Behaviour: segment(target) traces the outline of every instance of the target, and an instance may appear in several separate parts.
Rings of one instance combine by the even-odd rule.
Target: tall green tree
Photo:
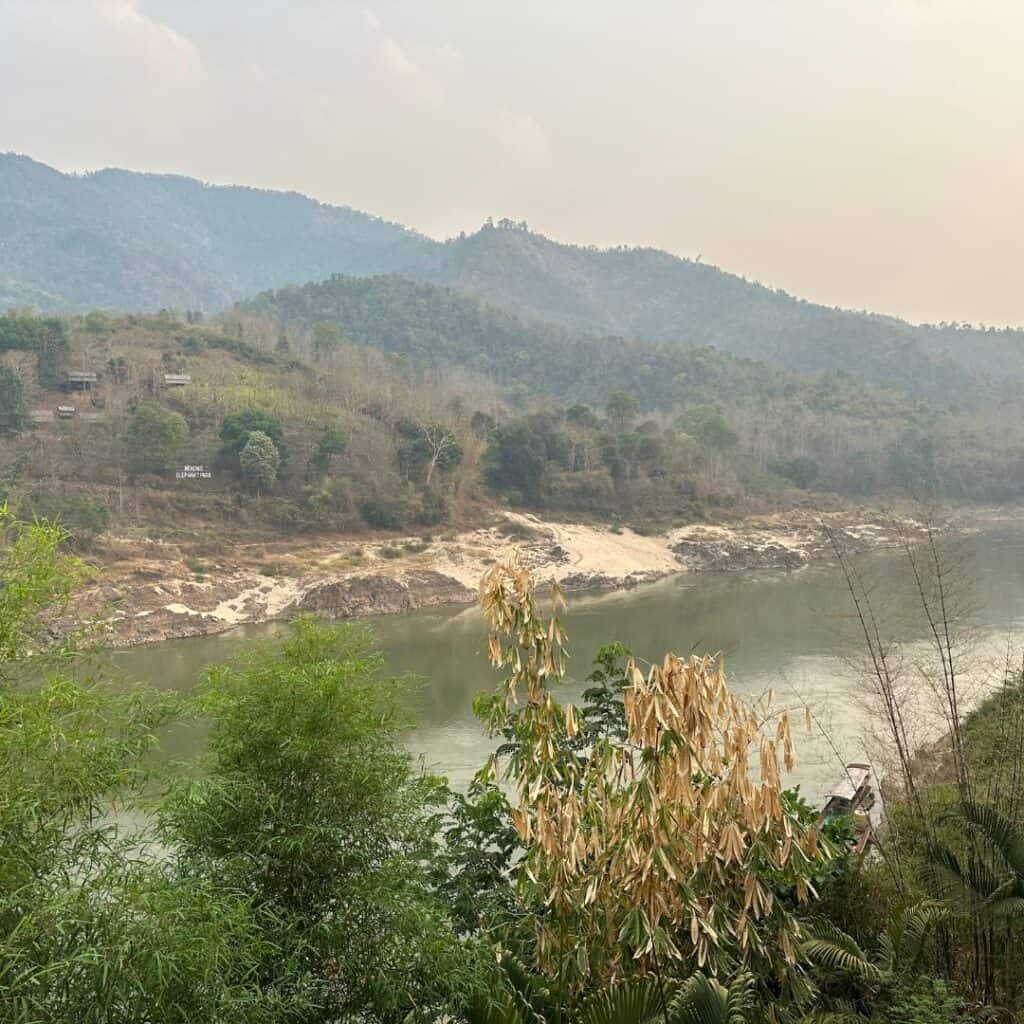
[[[485,457],[484,474],[486,482],[495,489],[508,493],[516,493],[521,501],[531,504],[540,504],[546,467],[550,462],[566,466],[571,454],[571,444],[555,417],[545,414],[538,414],[501,425],[493,431]]]
[[[148,848],[146,837],[130,830],[118,813],[145,782],[156,729],[168,721],[174,706],[141,691],[116,692],[98,683],[78,683],[67,670],[75,645],[43,646],[48,616],[61,609],[82,573],[81,563],[65,554],[63,529],[43,521],[16,523],[5,509],[0,509],[0,720],[0,1019],[6,1024],[134,1024],[280,1020],[272,1000],[263,995],[252,973],[263,936],[244,897],[223,887],[170,873],[162,862],[139,856]]]
[[[675,424],[676,428],[692,437],[702,445],[712,451],[722,453],[736,447],[739,437],[729,425],[720,410],[711,405],[698,405],[687,409],[677,417]]]
[[[11,311],[0,318],[0,352],[15,350],[33,352],[36,357],[36,371],[38,382],[45,387],[54,387],[60,382],[69,354],[69,344],[66,324],[62,319],[55,317],[40,317],[31,313]]]
[[[343,454],[347,447],[349,439],[347,434],[338,427],[326,427],[318,438],[308,462],[310,471],[321,476],[327,473],[333,456]]]
[[[289,453],[284,439],[281,423],[276,417],[262,409],[248,408],[228,416],[223,420],[219,434],[222,443],[221,454],[227,457],[237,457],[245,446],[252,431],[259,431],[271,438],[278,451],[282,465],[288,462]]]
[[[211,723],[210,756],[199,773],[179,785],[162,810],[163,834],[185,875],[212,879],[249,896],[262,913],[270,949],[260,976],[308,1004],[301,1020],[322,1023],[350,1018],[399,1022],[414,1011],[420,1020],[456,1010],[476,984],[476,965],[450,928],[427,866],[437,855],[437,817],[445,792],[437,779],[418,775],[401,741],[407,726],[408,683],[382,675],[382,661],[367,630],[357,626],[330,628],[300,619],[285,642],[260,646],[238,663],[212,670],[198,704]]]
[[[12,370],[0,363],[0,436],[17,434],[23,429],[26,419],[26,409],[23,388],[20,380]]]
[[[609,397],[606,407],[606,414],[610,423],[615,431],[620,432],[630,429],[635,421],[639,411],[638,403],[633,396],[621,390],[616,390]]]
[[[447,471],[459,465],[464,457],[464,451],[458,437],[450,427],[437,423],[423,425],[410,421],[403,421],[397,426],[401,439],[396,450],[400,469],[405,477],[430,486],[436,471]]]
[[[250,432],[247,442],[239,456],[239,463],[243,477],[253,486],[258,493],[273,486],[276,481],[280,464],[280,455],[272,439],[261,431],[255,430]]]
[[[129,424],[127,438],[130,471],[135,474],[152,473],[164,475],[171,472],[185,450],[190,438],[189,426],[184,417],[153,402],[145,402],[138,408]]]

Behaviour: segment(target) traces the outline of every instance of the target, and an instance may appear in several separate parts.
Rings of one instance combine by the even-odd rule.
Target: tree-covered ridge
[[[430,251],[435,262],[411,274],[468,291],[497,304],[584,331],[707,345],[799,372],[847,371],[870,381],[938,399],[965,391],[965,373],[972,383],[1000,383],[1004,377],[1024,378],[1024,332],[976,329],[951,325],[917,327],[896,318],[817,305],[711,266],[649,248],[600,249],[558,243],[511,222],[499,222]]]
[[[610,392],[622,389],[635,395],[646,409],[667,409],[712,398],[736,405],[782,399],[805,407],[873,419],[911,416],[918,405],[896,391],[871,387],[842,372],[813,377],[796,375],[749,358],[737,357],[713,347],[626,339],[615,335],[583,335],[537,320],[526,319],[449,288],[417,283],[398,276],[358,277],[336,275],[325,281],[265,293],[238,308],[248,313],[271,313],[282,325],[314,329],[319,324],[336,322],[349,340],[401,356],[421,366],[459,366],[491,377],[499,384],[527,395],[552,395],[564,400],[603,404]]]
[[[801,373],[844,371],[869,381],[942,401],[981,401],[988,389],[1013,388],[1024,376],[1024,335],[1021,331],[977,329],[960,325],[914,326],[895,318],[816,305],[710,266],[649,248],[598,249],[558,243],[505,220],[442,243],[349,208],[329,206],[296,194],[235,187],[213,187],[185,177],[108,170],[82,176],[65,175],[25,157],[0,154],[0,307],[29,304],[45,311],[192,309],[216,311],[257,292],[340,273],[359,275],[395,274],[468,292],[514,313],[557,323],[570,332],[709,346]]]
[[[336,271],[377,272],[392,268],[395,247],[414,251],[431,242],[399,226],[344,207],[328,206],[300,195],[239,187],[214,187],[186,177],[107,170],[85,175],[65,175],[21,155],[0,155],[0,234],[6,242],[0,250],[0,307],[28,304],[47,311],[85,311],[95,308],[147,311],[168,307],[216,310],[247,294],[291,281],[302,281]]]
[[[1024,485],[1024,420],[1008,404],[945,412],[890,389],[873,388],[846,374],[799,376],[707,348],[562,335],[561,329],[525,322],[455,292],[391,277],[343,278],[262,297],[261,304],[212,321],[188,314],[50,317],[10,313],[0,321],[0,493],[26,517],[59,515],[79,542],[104,544],[121,530],[140,527],[160,533],[248,529],[262,536],[435,528],[477,522],[490,508],[510,506],[649,527],[802,502],[801,491],[866,498],[934,494],[957,500],[1014,500]],[[63,369],[96,372],[99,380],[87,391],[61,391]]]

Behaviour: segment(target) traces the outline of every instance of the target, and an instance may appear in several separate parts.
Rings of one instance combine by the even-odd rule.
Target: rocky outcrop
[[[776,516],[773,521],[738,525],[733,527],[698,525],[678,531],[670,541],[670,548],[678,565],[688,571],[725,571],[794,570],[812,562],[830,562],[834,560],[836,546],[847,555],[893,546],[901,542],[901,537],[913,537],[922,527],[910,519],[879,515],[858,517],[852,524],[837,516],[794,514],[788,517]]]
[[[734,538],[726,540],[683,540],[673,545],[672,550],[680,566],[690,571],[743,571],[773,569],[796,569],[807,563],[810,556],[805,549],[791,548],[779,543],[770,542],[758,545]]]
[[[627,589],[662,578],[665,574],[661,572],[636,572],[623,576],[612,576],[601,573],[572,573],[561,578],[558,582],[559,588],[564,592],[594,590]]]
[[[473,600],[475,595],[455,579],[431,570],[408,571],[400,576],[355,575],[312,585],[294,605],[294,611],[313,613],[332,618],[345,618],[357,616],[400,613],[442,604],[466,603]]]

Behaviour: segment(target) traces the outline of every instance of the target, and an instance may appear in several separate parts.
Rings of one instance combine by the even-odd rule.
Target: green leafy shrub
[[[300,619],[282,642],[258,645],[237,663],[212,669],[197,706],[211,722],[210,754],[203,771],[181,782],[162,807],[162,832],[183,877],[206,879],[230,891],[247,892],[264,930],[267,951],[257,976],[291,1003],[279,1020],[432,1020],[457,1011],[477,982],[478,972],[472,947],[458,941],[436,895],[428,866],[437,856],[436,816],[446,794],[439,780],[419,774],[402,743],[407,726],[407,682],[384,676],[372,635],[357,625],[333,629]]]
[[[420,494],[419,503],[412,516],[412,523],[421,526],[436,526],[442,523],[447,519],[449,510],[448,504],[443,495],[425,488]]]
[[[358,503],[359,513],[365,524],[376,529],[391,530],[402,529],[410,523],[410,510],[407,502],[400,498],[366,498]]]
[[[133,474],[151,473],[165,475],[173,471],[174,467],[188,443],[190,436],[188,424],[180,414],[168,410],[154,402],[144,402],[138,407],[129,424],[127,435],[130,468]]]
[[[219,435],[222,442],[221,453],[224,457],[238,456],[248,443],[249,435],[254,431],[258,431],[269,437],[273,442],[278,452],[281,465],[287,464],[289,454],[284,439],[281,423],[276,417],[261,409],[249,408],[225,417],[222,423]]]
[[[53,521],[59,520],[62,527],[67,531],[69,541],[74,545],[87,544],[107,528],[110,518],[109,508],[89,495],[78,492],[55,492],[38,490],[33,492],[23,504],[24,512],[31,517]]]
[[[788,481],[796,487],[803,489],[810,488],[820,475],[820,467],[816,460],[802,456],[789,459],[779,459],[769,460],[767,467],[768,471]]]
[[[6,366],[0,363],[0,437],[14,435],[22,430],[26,422],[26,409],[22,384],[20,379]]]

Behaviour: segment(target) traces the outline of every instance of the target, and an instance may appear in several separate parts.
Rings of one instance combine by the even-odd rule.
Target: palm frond
[[[501,967],[507,984],[520,1001],[531,1011],[541,1016],[547,1011],[553,1009],[552,995],[546,979],[541,975],[533,971],[520,959],[509,951],[504,951],[501,960]]]
[[[465,1017],[467,1024],[542,1024],[541,1019],[524,1006],[523,1002],[512,990],[503,987],[494,992],[479,996],[466,1008]]]
[[[519,959],[508,950],[502,954],[500,965],[500,980],[494,989],[476,999],[470,1006],[466,1014],[467,1024],[543,1024],[551,1007],[551,993],[544,978],[534,973]]]
[[[947,910],[943,905],[934,901],[922,901],[904,909],[890,924],[880,940],[880,947],[890,970],[904,972],[914,969],[922,954],[927,936],[934,923],[946,916]]]
[[[953,851],[944,845],[934,844],[928,848],[928,855],[933,864],[961,884],[984,898],[990,897],[1000,885],[1000,880],[989,865],[977,858],[973,858],[967,863],[962,863]]]
[[[852,951],[847,945],[824,939],[812,938],[804,943],[802,948],[805,956],[813,963],[828,970],[845,973],[866,982],[878,981],[883,977],[883,971],[862,953]]]
[[[1024,897],[1014,895],[997,899],[993,898],[986,902],[986,909],[995,917],[1008,918],[1006,917],[1024,918]]]
[[[1006,818],[990,805],[967,801],[961,807],[961,814],[966,821],[975,826],[1001,855],[1010,869],[1019,877],[1024,878],[1024,831]]]
[[[664,1015],[663,995],[656,978],[644,977],[617,982],[597,992],[586,1001],[579,1014],[579,1024],[643,1024]]]
[[[948,847],[942,844],[933,843],[929,845],[927,852],[929,861],[948,875],[953,876],[959,883],[968,885],[964,870],[954,852]]]
[[[745,1024],[750,1020],[755,998],[753,978],[748,975],[741,976],[725,987],[716,980],[701,973],[696,973],[685,981],[670,1007],[669,1018],[671,1024]]]
[[[795,1024],[863,1024],[864,1019],[862,1015],[858,1014],[854,1008],[850,1007],[849,1009],[817,1009],[798,1018]]]

